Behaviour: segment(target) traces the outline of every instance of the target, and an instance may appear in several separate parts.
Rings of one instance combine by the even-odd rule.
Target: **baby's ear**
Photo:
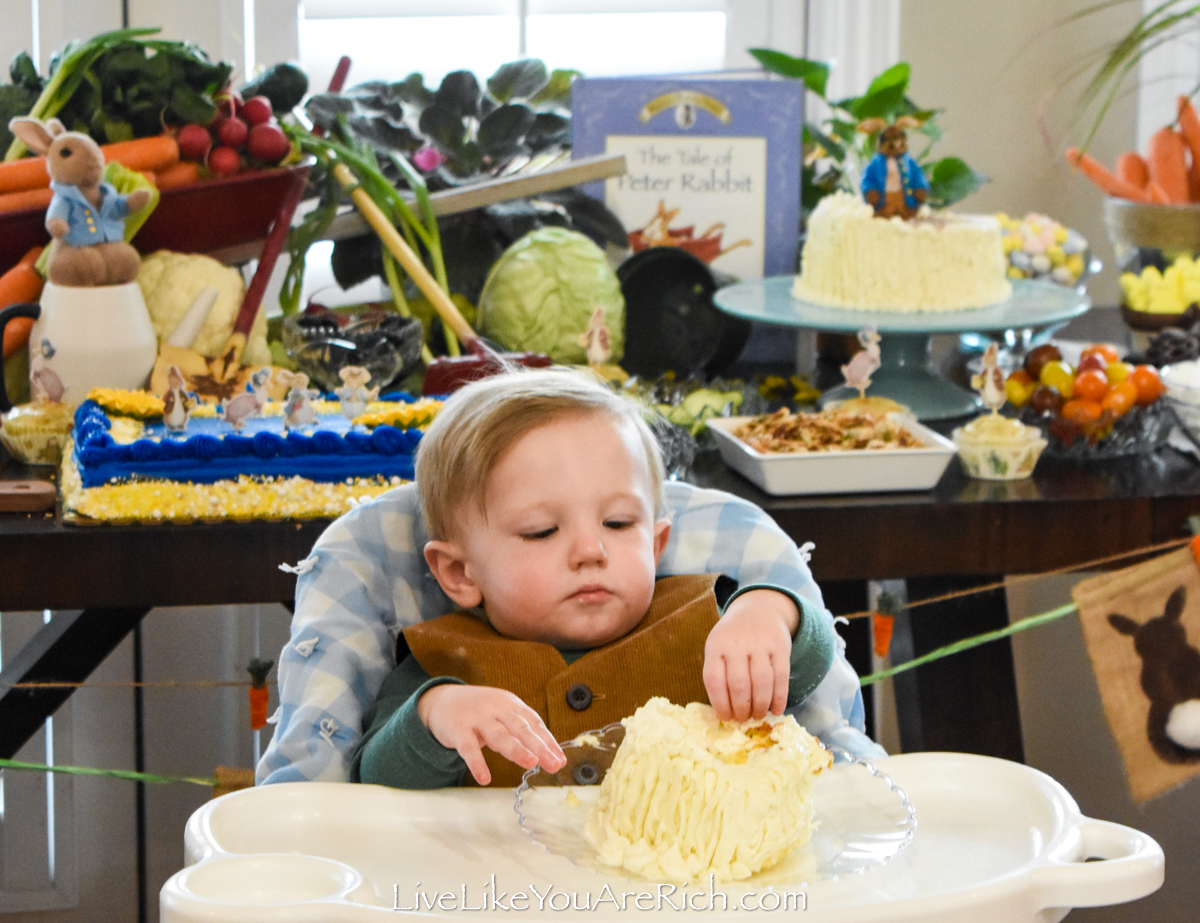
[[[670,536],[671,528],[671,520],[667,519],[660,519],[655,521],[653,531],[654,560],[656,567],[664,551]]]
[[[482,593],[467,573],[465,551],[455,542],[431,541],[424,546],[424,556],[432,574],[448,597],[457,605],[465,609],[473,608],[480,605],[483,600]]]

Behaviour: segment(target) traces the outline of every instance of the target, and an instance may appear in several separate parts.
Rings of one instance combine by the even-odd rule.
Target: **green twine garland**
[[[171,783],[187,783],[211,788],[217,784],[217,779],[151,774],[132,771],[100,769],[88,767],[59,765],[53,766],[43,764],[0,759],[0,769],[8,768],[24,770],[60,773],[74,775],[102,776],[142,782],[166,784]]]
[[[1053,610],[1021,620],[1001,629],[967,638],[931,651],[921,656],[862,677],[860,681],[863,686],[870,685],[897,674],[980,645],[1051,622],[1078,610],[1074,603],[1068,603]],[[217,779],[153,774],[122,770],[110,770],[76,766],[59,766],[0,759],[0,768],[61,773],[73,775],[98,776],[158,784],[187,783],[211,788],[217,784]]]
[[[942,658],[1052,621],[1077,611],[1075,603],[1068,603],[1053,610],[1018,621],[1002,629],[970,637],[936,649],[914,659],[862,677],[860,681],[862,686],[870,685],[894,675]]]

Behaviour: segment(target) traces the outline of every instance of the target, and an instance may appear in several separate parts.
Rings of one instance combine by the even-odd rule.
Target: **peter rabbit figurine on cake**
[[[85,134],[66,130],[59,120],[53,118],[43,123],[35,118],[19,117],[9,121],[10,130],[35,153],[44,155],[54,195],[46,214],[45,227],[54,240],[46,269],[49,281],[58,285],[80,287],[127,284],[136,280],[141,261],[136,250],[124,240],[125,217],[146,207],[151,197],[149,190],[136,190],[124,196],[103,179],[105,167],[104,156],[97,143]]]

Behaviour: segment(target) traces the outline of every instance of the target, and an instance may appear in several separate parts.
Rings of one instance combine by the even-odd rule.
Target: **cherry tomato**
[[[1074,396],[1074,372],[1070,365],[1061,360],[1051,360],[1042,366],[1039,377],[1040,383],[1055,388],[1064,399],[1069,400]]]
[[[1113,386],[1101,401],[1101,409],[1110,411],[1114,416],[1119,417],[1124,415],[1137,403],[1138,393],[1136,386],[1131,381],[1122,381]]]
[[[1047,415],[1053,415],[1059,412],[1063,403],[1063,398],[1054,388],[1044,385],[1037,385],[1031,395],[1029,403],[1034,410],[1040,414]]]
[[[1047,343],[1036,347],[1026,354],[1023,366],[1025,371],[1035,380],[1039,378],[1042,367],[1048,362],[1062,359],[1062,355],[1058,348],[1052,344]]]
[[[1126,380],[1134,367],[1128,363],[1120,361],[1109,364],[1105,369],[1105,373],[1109,383],[1114,385]]]
[[[1109,391],[1109,382],[1103,371],[1095,368],[1091,368],[1080,372],[1075,376],[1073,384],[1073,393],[1075,397],[1100,402]]]
[[[1081,425],[1085,425],[1099,419],[1102,413],[1102,408],[1100,403],[1094,400],[1081,398],[1067,401],[1061,409],[1061,417]]]
[[[1018,369],[1010,374],[1006,380],[1005,389],[1007,399],[1015,408],[1020,409],[1028,403],[1033,392],[1037,385],[1023,369]]]
[[[1077,371],[1082,372],[1088,370],[1097,370],[1104,371],[1108,364],[1108,360],[1098,353],[1085,351],[1081,356],[1080,360],[1077,366]]]
[[[1138,393],[1137,403],[1141,405],[1147,405],[1154,402],[1162,394],[1164,389],[1160,378],[1157,369],[1150,365],[1136,365],[1130,373],[1128,379],[1136,388]]]
[[[1095,343],[1090,345],[1081,353],[1081,358],[1095,353],[1105,359],[1106,364],[1111,364],[1120,361],[1120,357],[1115,348],[1107,344]]]

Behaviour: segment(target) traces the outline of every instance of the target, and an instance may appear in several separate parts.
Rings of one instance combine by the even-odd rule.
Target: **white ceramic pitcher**
[[[137,389],[145,386],[157,355],[157,339],[139,287],[136,282],[121,285],[90,287],[68,287],[46,282],[29,339],[31,394],[78,406],[93,387]]]

